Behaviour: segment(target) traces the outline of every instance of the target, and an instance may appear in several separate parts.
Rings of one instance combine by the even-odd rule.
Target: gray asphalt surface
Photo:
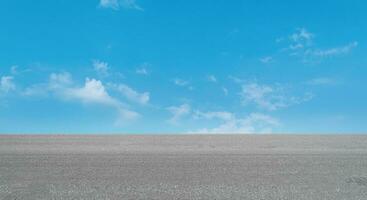
[[[302,136],[270,135],[266,136],[240,135],[199,136],[188,135],[186,136],[0,136],[0,199],[25,199],[29,200],[38,199],[235,199],[316,200],[321,199],[342,200],[367,200],[367,136]]]

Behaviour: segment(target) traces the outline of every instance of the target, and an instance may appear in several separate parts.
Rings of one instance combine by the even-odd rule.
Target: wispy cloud
[[[229,95],[228,94],[228,89],[226,87],[222,87],[222,90],[225,96]]]
[[[237,28],[233,28],[233,29],[229,31],[227,36],[231,38],[239,34],[240,32],[241,31]]]
[[[333,85],[337,84],[337,81],[335,79],[327,77],[317,77],[319,78],[315,78],[307,81],[306,84],[309,85],[317,86],[322,85]]]
[[[22,90],[20,94],[24,96],[33,97],[45,97],[49,96],[49,88],[47,84],[43,83],[37,83],[39,84],[34,84],[27,87]]]
[[[289,39],[297,45],[298,44],[305,45],[303,44],[308,44],[312,43],[313,37],[314,39],[314,34],[310,32],[304,28],[300,28],[296,30],[296,32],[289,36]]]
[[[181,104],[183,105],[175,106],[171,106],[166,109],[172,114],[172,116],[168,121],[173,124],[177,124],[181,118],[182,119],[185,116],[189,115],[191,112],[191,108],[189,104]]]
[[[190,84],[189,81],[184,80],[179,78],[175,78],[174,80],[173,78],[173,83],[178,86],[183,87],[188,86]]]
[[[228,79],[236,83],[243,83],[246,81],[242,79],[235,76],[230,75],[229,77],[228,75]]]
[[[115,109],[119,116],[116,121],[117,124],[122,124],[128,121],[136,119],[140,116],[136,111],[130,110],[129,106],[125,103],[116,98],[112,97],[107,90],[104,84],[99,80],[91,78],[86,78],[84,83],[81,87],[75,84],[70,73],[66,72],[60,73],[54,73],[50,74],[48,83],[40,84],[36,84],[29,87],[24,90],[22,94],[28,96],[35,96],[33,95],[42,96],[53,96],[60,100],[67,101],[72,101],[79,102],[86,105],[100,105],[108,107]]]
[[[146,68],[140,68],[136,70],[136,73],[142,75],[148,75],[149,74]]]
[[[238,118],[235,114],[228,112],[222,111],[224,112],[196,112],[194,116],[195,119],[204,119],[208,120],[219,119],[220,121],[219,125],[213,128],[203,128],[193,131],[189,131],[189,133],[214,134],[236,134],[259,133],[271,133],[273,128],[280,125],[279,121],[275,118],[271,117],[271,116],[259,113],[252,113],[242,118]]]
[[[63,72],[61,73],[54,73],[50,74],[49,79],[49,88],[51,89],[55,89],[69,87],[73,82],[71,74],[67,72]]]
[[[358,46],[358,42],[356,41],[350,43],[343,46],[323,49],[319,48],[314,40],[315,38],[315,34],[310,32],[306,28],[302,28],[295,30],[297,31],[286,38],[277,39],[277,43],[287,44],[287,46],[281,50],[287,52],[291,56],[296,56],[301,57],[303,62],[307,62],[316,61],[325,58],[341,55],[350,53],[352,50]]]
[[[182,86],[186,86],[190,83],[188,81],[177,78],[176,77],[173,81],[175,85]]]
[[[344,46],[332,48],[321,50],[308,50],[304,53],[307,55],[322,57],[328,57],[340,55],[344,54],[348,54],[350,51],[358,46],[358,42],[353,42]]]
[[[94,79],[86,78],[84,86],[80,87],[70,88],[66,88],[62,92],[63,97],[67,99],[72,99],[79,100],[84,103],[91,104],[102,104],[110,106],[114,106],[118,107],[120,103],[119,101],[111,97],[107,92],[104,86],[101,81]]]
[[[136,3],[136,0],[100,0],[99,6],[103,8],[109,8],[115,10],[119,10],[120,8],[131,9],[142,11],[144,11],[144,9]]]
[[[38,83],[28,86],[22,90],[20,94],[24,96],[33,97],[37,96],[38,97],[46,97],[50,95],[51,94],[59,94],[63,92],[66,88],[72,88],[74,83],[71,74],[67,72],[61,72],[59,73],[52,73],[49,75],[48,82],[44,83]]]
[[[208,75],[207,78],[208,81],[213,82],[217,82],[217,78],[213,75]]]
[[[32,70],[28,68],[29,69],[23,69],[18,66],[18,65],[14,65],[10,67],[10,73],[12,76],[16,76],[27,72],[31,72]]]
[[[260,57],[260,62],[266,64],[273,62],[273,57],[269,56],[261,58]]]
[[[95,60],[92,62],[94,70],[101,76],[108,76],[109,74],[109,67],[107,62],[99,61],[100,60]]]
[[[127,108],[126,104],[123,103],[117,99],[110,96],[108,92],[106,91],[105,87],[101,81],[94,79],[86,78],[84,86],[80,87],[58,87],[56,91],[59,96],[64,99],[71,100],[76,100],[86,104],[98,104],[108,106],[116,109],[119,114],[119,118],[116,120],[120,123],[126,120],[134,120],[140,116],[138,113]],[[61,78],[62,82],[60,83],[66,83]]]
[[[289,51],[290,55],[294,56],[297,55],[303,55],[305,51],[314,44],[313,40],[315,36],[316,35],[312,33],[307,30],[308,29],[302,28],[298,28],[294,33],[289,36],[288,37],[288,38],[281,41],[279,42],[285,42],[289,45],[283,50]]]
[[[121,6],[128,9],[133,9],[141,11],[144,11],[144,9],[136,3],[136,0],[124,0],[120,2]]]
[[[273,86],[261,84],[254,82],[249,83],[242,85],[242,90],[240,94],[242,102],[245,105],[252,103],[258,107],[269,111],[273,111],[288,107],[292,105],[299,104],[310,100],[313,98],[313,94],[309,93],[305,93],[303,97],[296,97],[288,94],[284,87],[278,84]]]
[[[18,66],[16,65],[12,65],[14,66],[11,66],[10,70],[11,74],[15,75],[18,74]]]
[[[120,6],[118,0],[100,0],[99,6],[105,8],[109,8],[113,9],[118,10]]]
[[[0,92],[7,93],[11,91],[16,89],[16,86],[13,80],[13,77],[11,76],[3,76],[1,77],[0,88]]]
[[[112,84],[111,86],[114,88],[125,97],[130,101],[136,103],[144,105],[146,105],[148,102],[149,104],[150,96],[149,92],[146,92],[140,93],[128,86],[124,84]]]
[[[225,121],[231,120],[236,117],[234,115],[234,114],[229,112],[223,111],[207,112],[195,111],[193,116],[195,120],[196,119],[209,119],[209,120],[217,118]]]
[[[137,68],[135,72],[140,75],[149,75],[149,72],[147,68],[151,66],[150,65],[149,63],[144,63],[142,64]]]

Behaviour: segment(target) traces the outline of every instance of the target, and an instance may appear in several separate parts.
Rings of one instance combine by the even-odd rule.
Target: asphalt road
[[[184,136],[0,136],[0,199],[24,199],[28,200],[39,199],[233,199],[318,200],[362,200],[367,199],[367,136],[291,136],[283,135],[271,136],[236,135],[204,136],[188,135]]]

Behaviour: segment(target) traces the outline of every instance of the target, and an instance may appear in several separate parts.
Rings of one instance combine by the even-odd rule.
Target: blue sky
[[[360,0],[318,1],[314,0],[273,2],[269,0],[197,1],[109,0],[77,1],[66,0],[54,1],[28,1],[4,0],[0,9],[0,54],[0,133],[76,133],[80,134],[91,133],[285,133],[366,133],[367,109],[367,59],[365,55],[367,38],[367,2]]]

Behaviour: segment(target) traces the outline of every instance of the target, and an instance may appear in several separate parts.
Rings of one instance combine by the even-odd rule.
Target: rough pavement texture
[[[37,199],[250,199],[303,200],[307,199],[358,200],[367,199],[367,136],[298,136],[276,135],[259,136],[247,135],[233,135],[205,136],[188,135],[184,136],[0,136],[0,199],[24,199],[28,200]]]

